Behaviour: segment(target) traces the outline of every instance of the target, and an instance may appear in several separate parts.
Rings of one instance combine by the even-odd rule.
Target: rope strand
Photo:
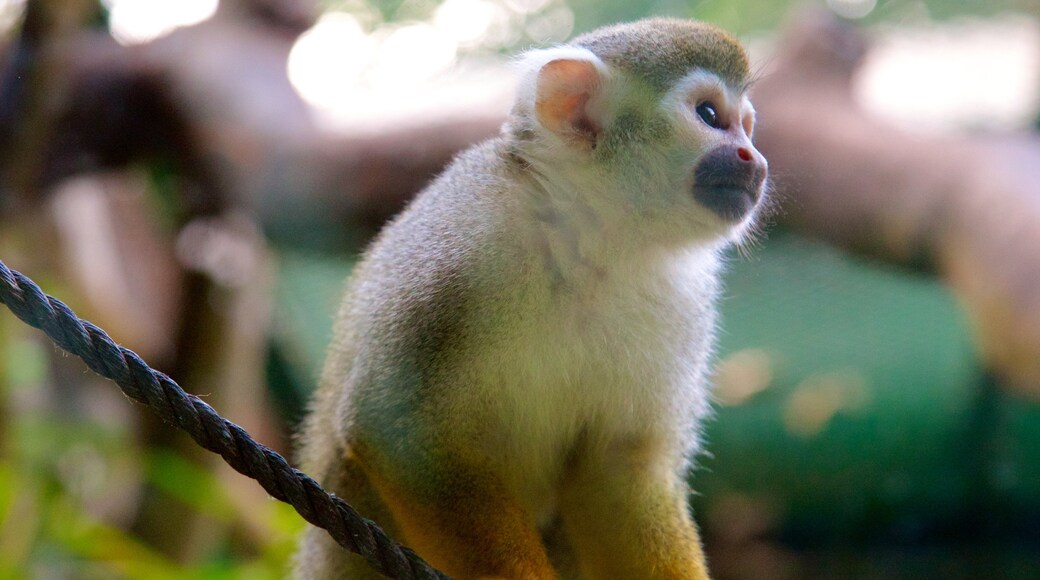
[[[114,381],[128,397],[149,407],[163,419],[188,433],[200,446],[219,455],[235,470],[257,481],[272,497],[289,504],[308,522],[327,531],[341,546],[361,556],[379,572],[396,580],[448,580],[447,576],[434,569],[411,550],[396,543],[375,523],[363,517],[351,506],[333,494],[328,493],[312,478],[293,467],[279,454],[254,440],[244,429],[220,416],[214,409],[197,397],[187,393],[168,376],[151,368],[134,352],[118,345],[101,329],[79,318],[61,301],[46,294],[29,278],[9,268],[0,260],[0,299],[21,321],[42,331],[64,350],[79,357],[96,373]]]

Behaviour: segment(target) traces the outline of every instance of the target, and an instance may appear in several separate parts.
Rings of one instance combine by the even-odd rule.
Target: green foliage
[[[168,495],[186,504],[197,511],[222,522],[232,522],[236,515],[235,511],[219,482],[207,468],[188,461],[179,454],[166,450],[157,450],[147,455],[144,468],[147,480]]]
[[[344,282],[354,263],[353,259],[338,258],[311,253],[284,251],[279,255],[279,275],[275,290],[276,310],[272,337],[274,353],[269,365],[273,380],[271,386],[275,396],[282,403],[278,406],[291,423],[295,424],[303,417],[305,404],[317,382],[332,333],[333,320],[344,290]]]
[[[1,335],[0,348],[5,363],[0,381],[0,400],[18,400],[19,413],[0,417],[0,579],[48,577],[93,578],[142,578],[283,579],[302,521],[290,507],[273,500],[258,506],[250,506],[248,515],[230,499],[232,491],[209,470],[170,451],[141,449],[136,440],[140,436],[125,424],[90,417],[88,413],[72,416],[48,410],[47,405],[22,403],[27,400],[42,401],[47,378],[45,348],[34,342]],[[210,520],[241,527],[247,518],[261,544],[244,550],[234,548],[226,539],[204,551],[197,561],[175,562],[158,547],[145,544],[130,528],[139,498],[138,489],[150,482],[162,493],[176,499]]]
[[[825,245],[777,232],[747,260],[735,261],[727,277],[716,390],[721,402],[704,435],[711,453],[693,475],[696,508],[708,530],[733,526],[743,518],[759,534],[778,535],[810,547],[862,546],[869,542],[902,545],[937,545],[954,538],[972,546],[957,562],[1007,566],[1005,578],[1036,578],[1040,570],[1034,555],[1017,553],[1012,544],[1034,529],[1040,501],[1040,411],[1035,404],[1012,397],[986,376],[972,346],[970,332],[952,295],[939,281],[853,258]],[[895,567],[900,573],[862,573],[862,577],[917,578],[908,562]],[[950,555],[921,554],[930,565],[952,566]],[[848,547],[868,570],[883,560]]]
[[[751,353],[766,378],[749,398],[721,406],[707,433],[715,460],[708,462],[712,472],[696,475],[697,488],[710,498],[740,493],[783,511],[787,531],[844,541],[885,534],[901,526],[933,526],[957,516],[975,491],[972,487],[973,458],[985,451],[972,428],[980,390],[981,368],[973,354],[970,335],[951,296],[937,281],[850,258],[825,245],[777,233],[750,260],[735,263],[727,279],[719,360],[741,362],[738,353]]]

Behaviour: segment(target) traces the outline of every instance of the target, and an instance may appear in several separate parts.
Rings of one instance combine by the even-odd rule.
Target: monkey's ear
[[[588,60],[558,59],[547,63],[539,70],[535,106],[536,116],[540,124],[566,141],[587,149],[594,148],[601,130],[601,124],[592,113],[590,107],[602,84],[599,72],[594,64]]]
[[[568,47],[563,49],[540,51],[533,88],[534,114],[539,124],[568,144],[584,150],[595,148],[605,120],[602,111],[602,98],[607,72],[606,66],[593,54],[587,50]]]

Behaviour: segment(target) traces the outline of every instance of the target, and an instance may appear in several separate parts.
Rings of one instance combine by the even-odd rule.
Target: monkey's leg
[[[334,541],[325,530],[311,526],[306,531],[296,558],[295,577],[300,580],[322,580],[327,579],[350,580],[385,580],[384,576],[376,572],[371,565],[358,556],[349,552]],[[402,540],[399,531],[395,528],[389,511],[353,456],[347,451],[331,474],[322,482],[325,487],[356,508],[361,515],[374,521],[396,540]]]
[[[563,488],[560,507],[565,529],[576,554],[584,579],[631,579],[706,580],[708,576],[699,535],[687,507],[688,488],[674,468],[654,446],[625,442],[601,457],[583,457],[573,468]]]
[[[370,473],[370,477],[388,506],[407,544],[434,566],[455,578],[462,580],[471,579],[550,580],[556,577],[530,514],[493,477],[457,466],[454,470],[425,473],[424,490],[404,489],[400,484]]]

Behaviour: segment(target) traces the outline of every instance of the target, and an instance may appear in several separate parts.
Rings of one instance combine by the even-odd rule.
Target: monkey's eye
[[[721,128],[719,121],[719,116],[714,104],[709,101],[705,101],[696,106],[695,111],[702,121],[710,127],[717,129]]]

